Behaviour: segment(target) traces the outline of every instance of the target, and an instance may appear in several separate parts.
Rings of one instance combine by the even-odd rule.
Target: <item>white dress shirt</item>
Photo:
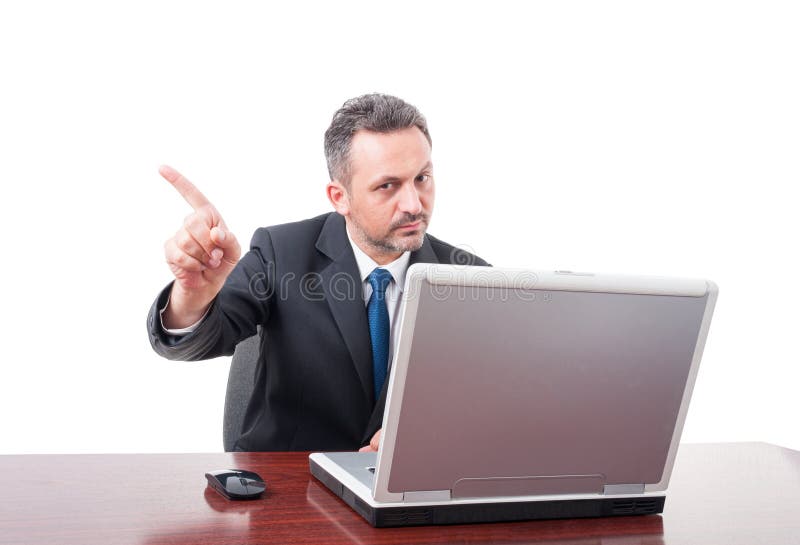
[[[365,308],[367,306],[373,290],[367,279],[370,273],[376,268],[386,269],[392,276],[392,280],[387,287],[385,299],[389,316],[390,326],[389,365],[392,361],[394,349],[397,343],[399,328],[395,327],[399,317],[399,303],[403,292],[406,273],[410,258],[410,252],[406,251],[397,259],[386,265],[379,265],[363,251],[359,247],[352,239],[348,230],[347,234],[354,253],[362,283]]]

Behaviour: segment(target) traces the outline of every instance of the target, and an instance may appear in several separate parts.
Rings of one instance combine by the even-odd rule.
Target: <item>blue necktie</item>
[[[389,315],[385,299],[386,289],[392,279],[391,273],[387,269],[377,268],[369,274],[368,279],[373,291],[368,304],[367,309],[373,360],[373,373],[375,398],[377,402],[386,377],[388,364],[390,329]]]

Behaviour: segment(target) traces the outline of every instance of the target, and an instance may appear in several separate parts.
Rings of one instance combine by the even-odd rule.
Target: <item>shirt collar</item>
[[[402,293],[404,287],[404,281],[410,258],[410,251],[403,252],[400,257],[388,264],[384,265],[379,265],[370,257],[355,243],[350,235],[349,231],[346,227],[347,236],[353,251],[359,271],[362,282],[366,281],[368,276],[374,269],[379,267],[388,270],[391,274],[395,283]]]

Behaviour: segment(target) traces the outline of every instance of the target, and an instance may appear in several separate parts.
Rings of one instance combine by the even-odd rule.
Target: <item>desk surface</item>
[[[800,544],[800,452],[762,443],[681,445],[663,515],[598,519],[562,520],[430,527],[373,529],[309,474],[306,453],[139,454],[83,455],[0,455],[0,478],[4,489],[0,495],[0,544],[123,544],[366,543],[531,543],[599,545],[667,544]],[[249,502],[229,502],[206,487],[205,471],[229,467],[246,468],[260,473],[270,486],[264,498]]]

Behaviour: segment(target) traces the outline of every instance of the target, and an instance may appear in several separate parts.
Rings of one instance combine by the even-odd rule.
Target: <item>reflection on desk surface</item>
[[[663,545],[663,519],[660,515],[586,519],[555,520],[426,527],[414,527],[383,529],[373,528],[340,499],[316,480],[308,481],[306,495],[307,503],[323,516],[339,532],[333,543],[373,544],[376,533],[397,532],[402,533],[402,544],[431,543],[431,531],[436,533],[438,543],[468,543],[472,545],[495,543],[516,543],[564,545]],[[584,537],[588,532],[592,537]]]
[[[441,526],[375,529],[308,473],[308,453],[118,454],[104,455],[0,455],[0,476],[5,486],[0,498],[0,545],[230,544],[308,543],[332,545],[354,543],[446,543],[633,544],[662,545],[689,544],[746,544],[775,545],[800,544],[800,452],[762,443],[681,445],[663,515]],[[264,498],[250,501],[229,501],[206,487],[205,471],[227,467],[255,470],[270,484]],[[141,477],[158,474],[158,479]]]

